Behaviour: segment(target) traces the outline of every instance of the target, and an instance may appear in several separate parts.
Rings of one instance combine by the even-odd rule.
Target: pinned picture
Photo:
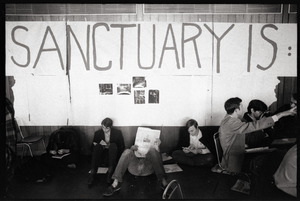
[[[130,95],[131,93],[131,84],[118,84],[117,87],[117,94],[120,95]]]
[[[143,90],[137,90],[135,91],[134,92],[134,103],[137,104],[145,104],[145,91]]]
[[[159,102],[159,90],[149,90],[149,103],[158,104]]]
[[[145,77],[133,77],[133,88],[145,88],[146,86],[146,82]]]
[[[113,93],[113,85],[111,84],[99,84],[100,95],[112,95]]]

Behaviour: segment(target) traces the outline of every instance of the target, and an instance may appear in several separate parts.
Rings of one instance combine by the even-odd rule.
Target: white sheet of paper
[[[164,165],[165,172],[168,173],[178,172],[183,171],[177,164],[166,164],[168,165]]]
[[[108,170],[108,168],[106,167],[98,167],[97,174],[106,174]],[[91,170],[88,172],[91,173]]]
[[[100,143],[102,145],[107,145],[107,143],[105,141],[101,140]]]
[[[155,140],[160,137],[160,130],[156,130],[148,128],[142,127],[138,127],[138,128],[135,140],[135,145],[138,145],[138,150],[134,152],[137,157],[145,157],[146,153],[148,152],[150,147],[154,145]]]

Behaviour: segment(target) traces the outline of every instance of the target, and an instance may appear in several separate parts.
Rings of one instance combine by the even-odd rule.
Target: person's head
[[[256,119],[259,119],[262,114],[267,111],[267,106],[264,102],[260,100],[254,99],[255,100],[251,100],[248,105],[247,110],[250,115]]]
[[[227,114],[231,115],[231,114],[235,113],[239,116],[241,116],[243,112],[242,107],[242,103],[241,105],[242,100],[240,98],[236,97],[232,98],[231,98],[226,101],[224,105],[225,111],[226,109]]]
[[[297,106],[297,93],[294,93],[291,98],[291,100],[290,104],[291,108],[293,108]]]
[[[197,132],[198,128],[198,124],[196,120],[192,119],[191,119],[189,120],[188,120],[186,124],[186,128],[187,128],[189,133],[191,134],[189,135],[195,136],[199,133]]]
[[[105,133],[108,133],[113,125],[113,121],[109,118],[106,118],[102,120],[101,124],[102,128]]]

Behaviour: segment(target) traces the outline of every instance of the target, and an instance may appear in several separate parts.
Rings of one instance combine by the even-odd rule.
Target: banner
[[[270,74],[284,76],[295,76],[297,63],[297,24],[268,24],[228,23],[150,23],[146,22],[140,23],[73,22],[6,22],[6,69],[7,75],[27,74],[42,75],[61,75],[67,72],[79,74],[96,74],[103,75],[124,74],[203,75],[220,74]]]
[[[14,76],[16,83],[12,88],[14,93],[16,116],[23,120],[20,125],[40,126],[45,125],[81,125],[92,126],[99,125],[105,117],[113,118],[115,126],[183,126],[190,117],[196,119],[200,125],[218,125],[225,114],[223,104],[228,98],[238,96],[243,99],[244,108],[251,99],[260,99],[268,105],[276,100],[274,90],[278,82],[277,76],[297,76],[297,24],[205,23],[134,22],[130,23],[84,22],[25,22],[6,22],[6,76]]]

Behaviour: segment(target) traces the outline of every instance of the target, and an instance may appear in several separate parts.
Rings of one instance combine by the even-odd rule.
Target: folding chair
[[[162,197],[162,199],[184,199],[180,184],[179,183],[177,180],[172,180],[167,186],[164,191]]]
[[[213,136],[216,152],[217,158],[219,167],[221,167],[221,160],[223,155],[223,151],[221,146],[219,136],[219,132],[218,132],[213,135]]]
[[[25,149],[23,148],[27,147],[30,153],[31,157],[33,157],[33,153],[31,147],[32,144],[39,143],[41,140],[46,151],[46,144],[45,146],[44,136],[32,136],[24,137],[24,136],[20,128],[16,119],[15,118],[15,123],[17,127],[18,131],[17,133],[20,135],[16,143],[18,147],[22,147],[22,153],[21,157],[23,158]]]

